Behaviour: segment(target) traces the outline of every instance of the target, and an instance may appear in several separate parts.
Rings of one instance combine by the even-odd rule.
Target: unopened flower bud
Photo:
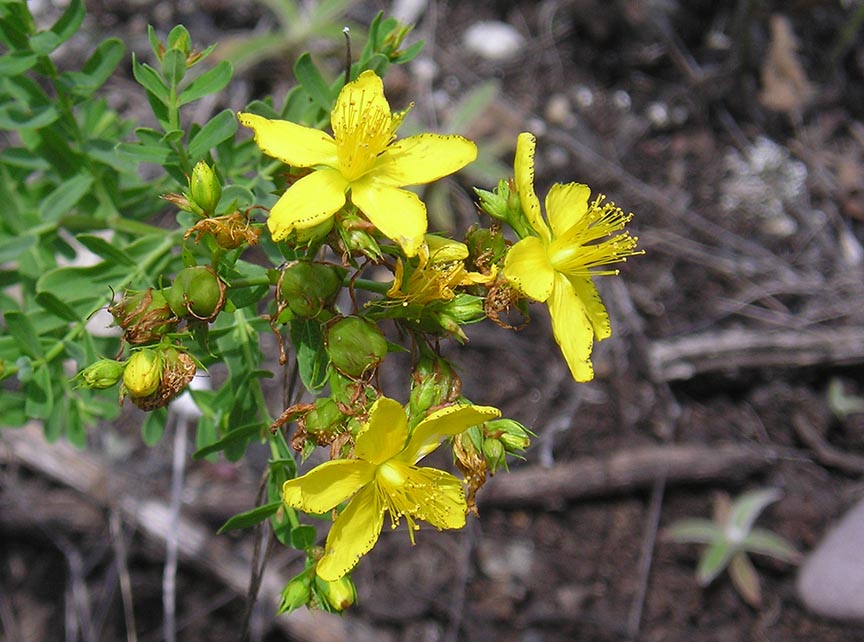
[[[277,615],[290,613],[300,607],[308,604],[311,594],[311,580],[308,572],[304,572],[290,580],[284,588],[281,594],[281,600]]]
[[[326,338],[326,350],[334,367],[340,372],[350,377],[356,378],[361,376],[368,370],[377,367],[386,355],[388,348],[386,339],[375,324],[360,317],[353,316],[340,319],[328,328]]]
[[[83,387],[91,389],[106,389],[111,387],[119,382],[124,372],[125,364],[111,359],[100,359],[77,374]]]
[[[150,396],[158,390],[162,378],[163,364],[162,355],[154,349],[146,348],[134,352],[127,362],[123,374],[123,382],[127,392],[133,398],[142,398]]]
[[[338,231],[346,252],[350,255],[363,255],[375,262],[380,262],[383,256],[379,246],[372,234],[374,226],[356,214],[342,216]]]
[[[506,453],[503,444],[497,439],[484,439],[482,450],[490,471],[493,475],[499,469],[506,466]]]
[[[166,297],[172,311],[179,317],[192,316],[200,320],[212,321],[224,307],[227,286],[210,266],[192,266],[183,269],[177,275],[171,287],[166,290]]]
[[[326,601],[328,606],[335,612],[341,612],[348,608],[355,603],[357,598],[356,589],[353,582],[349,576],[346,575],[334,581],[325,581],[316,575],[316,586]]]
[[[495,191],[489,191],[477,188],[474,189],[479,201],[480,208],[485,212],[494,218],[504,221],[508,221],[508,200],[510,196],[510,190],[507,181],[502,179],[499,183]]]
[[[504,446],[508,453],[515,453],[523,451],[529,447],[531,438],[534,434],[520,423],[512,419],[506,418],[500,418],[486,422],[486,433],[497,437]]]
[[[222,192],[222,186],[220,181],[213,169],[203,160],[197,163],[194,167],[189,182],[191,200],[200,207],[202,211],[208,214],[213,214],[219,202]]]
[[[461,383],[449,363],[443,359],[424,355],[418,362],[412,374],[412,386],[409,399],[409,416],[413,422],[419,422],[425,415],[429,409],[451,401],[459,394]]]
[[[182,25],[176,25],[169,33],[167,40],[167,49],[176,49],[182,52],[187,57],[191,52],[191,37],[187,29]]]
[[[337,267],[311,261],[299,260],[291,263],[283,270],[279,286],[281,298],[286,302],[290,310],[297,316],[303,318],[314,318],[325,308],[332,305],[342,286],[342,269]]]

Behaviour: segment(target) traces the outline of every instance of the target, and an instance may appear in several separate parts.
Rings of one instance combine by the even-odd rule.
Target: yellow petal
[[[539,301],[546,301],[551,294],[555,273],[549,259],[546,247],[538,237],[526,237],[510,248],[506,256],[503,274],[512,285],[532,299]]]
[[[551,296],[547,302],[551,316],[553,333],[573,376],[576,381],[584,382],[593,379],[594,373],[590,358],[593,346],[594,333],[584,305],[577,296],[571,284],[564,275],[556,274],[555,282]]]
[[[587,185],[574,183],[556,184],[550,188],[545,201],[547,217],[552,230],[553,237],[559,237],[572,228],[584,216],[588,209],[588,200],[590,196],[590,189]]]
[[[405,190],[381,185],[366,176],[351,185],[351,200],[375,226],[383,235],[397,242],[409,258],[415,256],[423,242],[427,227],[426,207],[417,195]]]
[[[324,581],[336,581],[354,568],[360,558],[373,548],[379,536],[383,522],[383,505],[378,495],[378,491],[374,484],[370,484],[355,496],[342,513],[336,518],[326,540],[325,551],[317,566],[316,572]]]
[[[347,460],[343,459],[326,462],[314,468],[302,476],[285,482],[282,489],[282,498],[284,503],[293,508],[297,508],[309,513],[319,514],[331,510],[354,494],[365,485],[371,482],[374,477],[375,466],[360,460]]]
[[[355,440],[355,457],[375,464],[379,464],[391,458],[404,448],[408,435],[407,419],[403,406],[393,399],[382,397],[377,399],[371,408],[367,422]]]
[[[415,428],[406,447],[399,455],[400,460],[413,464],[433,451],[438,448],[443,439],[456,435],[471,427],[500,416],[500,412],[497,408],[486,406],[462,405],[453,405],[435,411],[419,423]]]
[[[390,145],[377,159],[371,171],[380,183],[397,187],[424,184],[452,174],[475,160],[477,155],[476,145],[471,141],[457,135],[422,134],[400,140]]]
[[[516,188],[519,195],[522,210],[534,230],[543,238],[548,241],[550,236],[548,227],[542,218],[540,203],[534,189],[534,156],[536,141],[534,135],[526,132],[518,135],[517,144],[514,165],[514,169]]]
[[[608,314],[599,294],[590,277],[571,277],[569,279],[574,291],[584,306],[589,319],[593,327],[595,339],[598,341],[608,338],[611,334],[611,326]]]
[[[264,153],[295,167],[311,167],[316,165],[337,166],[337,160],[335,140],[324,132],[283,120],[272,120],[250,113],[237,113],[240,124],[253,129],[256,143]]]
[[[280,198],[271,210],[268,224],[273,240],[278,242],[285,238],[293,229],[307,229],[325,221],[343,206],[346,200],[345,191],[348,183],[338,171],[327,169],[320,169],[302,178],[292,185]]]
[[[342,88],[331,113],[331,126],[337,140],[358,130],[362,130],[369,123],[373,123],[377,129],[378,125],[386,121],[387,129],[391,129],[391,112],[389,104],[384,94],[383,81],[372,70],[366,70],[357,79],[347,84]]]
[[[422,468],[396,462],[389,462],[378,477],[377,482],[391,513],[395,513],[395,518],[407,515],[410,527],[414,518],[425,521],[440,529],[461,529],[465,524],[466,503],[464,490],[460,481],[450,473],[433,468]]]

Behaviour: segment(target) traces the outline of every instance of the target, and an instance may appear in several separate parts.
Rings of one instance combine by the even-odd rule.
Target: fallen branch
[[[104,509],[118,509],[125,521],[135,524],[140,532],[164,545],[171,535],[172,525],[169,507],[164,501],[153,498],[138,498],[131,493],[136,484],[131,478],[111,470],[95,456],[77,450],[63,442],[50,444],[45,441],[38,425],[32,424],[24,429],[5,429],[0,432],[0,463],[17,461],[51,479],[74,489]],[[176,527],[180,558],[218,579],[240,596],[246,596],[250,559],[247,551],[230,543],[228,538],[216,536],[213,530],[182,516]],[[315,642],[392,642],[392,636],[348,615],[342,617],[318,611],[297,610],[290,615],[274,618],[274,624],[295,639]],[[264,575],[259,596],[270,605],[273,613],[279,604],[281,591],[288,579],[270,568]]]
[[[798,437],[806,446],[812,450],[814,459],[822,465],[839,470],[845,473],[858,476],[864,473],[864,456],[844,452],[830,444],[819,432],[804,413],[797,412],[792,415],[791,423]]]
[[[772,464],[779,456],[775,451],[732,444],[713,445],[682,445],[652,446],[620,452],[604,459],[591,457],[559,464],[550,468],[529,467],[512,471],[508,474],[496,476],[487,483],[478,497],[481,507],[498,506],[540,507],[550,509],[561,509],[568,501],[623,492],[652,485],[656,479],[665,478],[668,484],[722,480],[741,479]]]
[[[864,363],[864,329],[857,327],[817,328],[805,331],[775,331],[729,330],[654,341],[649,349],[652,374],[657,381],[686,380],[700,374],[725,371],[734,372],[743,368],[800,367],[819,365],[847,365]]]

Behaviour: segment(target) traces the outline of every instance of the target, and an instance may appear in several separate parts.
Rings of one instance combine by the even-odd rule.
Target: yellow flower
[[[503,275],[514,287],[530,298],[547,303],[552,321],[553,334],[576,381],[590,381],[593,377],[593,369],[590,359],[594,340],[600,341],[611,336],[611,328],[606,310],[592,281],[592,276],[617,274],[617,270],[595,268],[623,261],[629,256],[642,253],[635,250],[637,239],[626,232],[609,237],[622,229],[633,215],[626,215],[611,203],[602,203],[604,196],[599,196],[589,205],[590,189],[586,185],[574,183],[552,185],[545,202],[548,225],[542,216],[540,203],[533,186],[535,137],[527,132],[518,136],[514,166],[515,182],[523,213],[537,236],[527,236],[510,248],[505,260]]]
[[[295,167],[316,169],[312,173],[300,179],[283,194],[271,210],[268,226],[275,241],[283,240],[293,229],[308,229],[327,220],[343,207],[348,192],[352,201],[383,235],[397,242],[409,257],[417,254],[427,228],[426,206],[416,195],[402,187],[428,183],[453,173],[474,160],[478,154],[474,143],[460,136],[450,135],[422,134],[395,141],[395,134],[407,111],[392,113],[384,94],[382,81],[373,71],[366,71],[342,89],[331,114],[333,135],[284,120],[271,120],[249,113],[237,114],[241,123],[254,130],[256,143],[267,154]]]
[[[392,528],[397,527],[401,517],[405,516],[413,545],[413,531],[419,528],[414,519],[426,521],[439,529],[459,529],[465,525],[466,498],[460,481],[451,474],[437,469],[415,466],[416,462],[438,448],[442,440],[462,432],[470,427],[500,416],[496,408],[470,405],[451,406],[435,411],[420,422],[409,436],[406,413],[398,402],[382,396],[372,405],[368,420],[356,438],[353,459],[332,460],[317,467],[300,477],[283,484],[283,499],[286,505],[311,513],[326,513],[350,498],[346,507],[336,518],[326,540],[325,551],[317,566],[317,574],[325,581],[335,581],[350,571],[364,554],[372,549],[378,538],[383,524],[385,511],[389,512]]]
[[[426,236],[426,243],[420,246],[418,253],[418,264],[405,279],[405,265],[401,259],[397,259],[393,284],[386,294],[390,300],[402,303],[417,303],[423,305],[438,301],[451,301],[456,297],[455,287],[491,283],[497,277],[497,271],[493,269],[491,275],[467,271],[463,261],[469,254],[467,246],[462,243],[430,234]]]

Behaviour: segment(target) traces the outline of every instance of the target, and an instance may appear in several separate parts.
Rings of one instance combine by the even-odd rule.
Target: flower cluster
[[[320,582],[331,583],[345,578],[378,539],[387,512],[393,529],[405,518],[412,542],[420,520],[440,529],[461,529],[482,481],[528,445],[531,433],[516,421],[501,418],[496,408],[472,405],[463,396],[453,366],[437,352],[437,343],[444,335],[467,340],[461,326],[495,316],[506,306],[532,300],[548,304],[555,338],[576,381],[592,379],[592,343],[611,336],[610,322],[592,278],[616,273],[607,267],[636,253],[636,239],[622,230],[631,217],[600,196],[591,201],[589,187],[574,183],[553,185],[546,198],[546,219],[533,186],[535,137],[527,133],[518,136],[513,182],[502,181],[495,192],[478,191],[482,210],[511,227],[518,241],[507,241],[500,224],[470,230],[464,243],[428,233],[425,204],[405,186],[425,184],[456,172],[476,158],[476,145],[461,137],[425,133],[399,140],[395,135],[407,112],[391,112],[380,77],[368,70],[342,89],[329,116],[333,135],[292,122],[239,113],[240,123],[253,130],[255,142],[265,154],[283,162],[292,180],[271,209],[267,224],[273,241],[307,249],[307,261],[329,247],[355,275],[345,281],[362,290],[360,258],[391,270],[393,279],[386,288],[366,287],[378,295],[356,305],[353,316],[343,317],[327,296],[328,305],[314,305],[314,318],[322,324],[333,369],[328,379],[331,395],[312,404],[291,406],[274,424],[275,429],[296,420],[298,427],[291,443],[307,455],[317,445],[330,445],[331,460],[283,483],[280,496],[285,507],[313,514],[333,513],[334,521],[323,548],[310,547],[308,569],[290,584],[283,610],[297,608],[296,594],[309,595],[311,568]],[[379,326],[385,320],[393,320],[420,358],[415,360],[411,400],[407,407],[381,393],[372,377],[389,349]],[[469,490],[450,472],[416,464],[443,443],[449,443]],[[286,293],[286,305],[296,311],[298,307]],[[305,281],[304,289],[315,288],[314,281]]]

